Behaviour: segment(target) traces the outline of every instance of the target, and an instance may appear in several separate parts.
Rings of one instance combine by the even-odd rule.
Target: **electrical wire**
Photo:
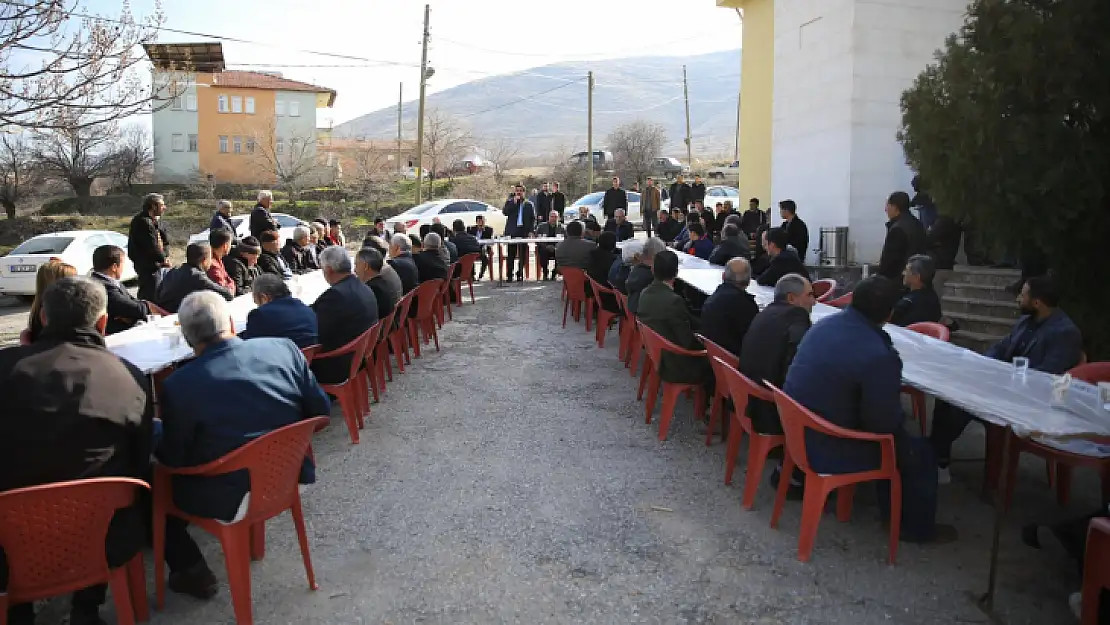
[[[468,43],[442,37],[436,37],[437,41],[444,42],[477,51],[508,56],[540,58],[573,57],[582,57],[586,59],[605,56],[630,50],[643,50],[642,45],[604,52],[590,53],[538,53],[518,52],[485,48]],[[651,44],[653,48],[657,48],[702,38],[702,35],[693,35],[681,39]]]
[[[529,96],[520,97],[515,100],[492,107],[479,111],[460,116],[463,119],[483,114],[502,109],[515,104],[526,101],[531,101],[541,103],[542,101],[533,99],[538,96],[547,94],[570,86],[575,83],[567,83]],[[582,82],[580,80],[575,82]]]

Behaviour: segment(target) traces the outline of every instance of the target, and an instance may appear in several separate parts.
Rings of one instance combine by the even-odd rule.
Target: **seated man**
[[[743,258],[735,258],[727,262],[722,283],[702,305],[701,314],[702,335],[736,356],[740,355],[745,336],[751,323],[760,310],[753,295],[747,291],[751,278],[749,262]]]
[[[941,301],[933,286],[933,278],[935,274],[935,265],[933,259],[925,255],[914,255],[909,258],[903,273],[903,284],[908,290],[894,306],[891,322],[902,327],[921,322],[940,322],[942,317]]]
[[[224,260],[231,251],[233,236],[231,231],[220,229],[210,231],[209,241],[212,251],[212,261],[206,273],[212,281],[228,289],[233,296],[238,295],[235,283],[226,270]]]
[[[493,253],[492,246],[481,246],[481,241],[493,239],[494,235],[493,228],[485,224],[484,216],[479,215],[475,217],[476,227],[468,228],[467,232],[474,237],[481,247],[480,266],[478,279],[481,280],[493,258]]]
[[[281,255],[290,269],[295,274],[303,274],[309,271],[306,258],[306,248],[309,244],[310,239],[308,227],[299,226],[294,229],[292,238],[288,239],[285,245],[281,250]]]
[[[192,467],[212,462],[267,433],[306,418],[330,415],[330,405],[302,354],[290,339],[258,338],[243,342],[232,334],[228,307],[214,294],[205,292],[190,294],[182,304],[179,316],[183,338],[194,350],[197,357],[167,377],[160,400],[165,429],[157,451],[158,462],[171,467]],[[250,485],[246,470],[213,477],[176,476],[173,481],[173,504],[187,514],[229,522],[245,511]],[[187,530],[187,522],[171,516],[166,521],[166,560],[170,570],[169,589],[209,598],[216,593],[217,582]],[[301,470],[300,483],[315,482],[314,466],[307,457]]]
[[[239,244],[223,259],[226,272],[235,284],[237,294],[241,295],[250,291],[255,279],[263,273],[258,265],[259,256],[261,252],[261,247],[256,237],[248,236],[241,240]]]
[[[389,263],[384,261],[389,252],[389,246],[382,238],[376,236],[369,236],[364,239],[364,247],[369,247],[378,251],[383,259],[383,263],[380,273],[382,277],[388,284],[391,291],[396,293],[396,299],[398,302],[404,294],[404,287],[399,275]]]
[[[42,293],[43,332],[34,344],[0,349],[0,390],[6,406],[0,421],[0,492],[64,481],[102,477],[126,477],[148,480],[154,410],[149,380],[140,370],[106,350],[102,334],[109,322],[108,301],[104,287],[87,277],[61,278]],[[146,514],[133,507],[117,511],[108,532],[104,552],[110,567],[121,567],[142,549]],[[69,622],[74,625],[100,625],[99,608],[105,599],[106,585],[99,585],[74,592]],[[34,604],[27,603],[8,607],[7,622],[13,625],[34,624]],[[0,592],[7,588],[9,574],[5,558],[0,549]]]
[[[642,291],[654,281],[653,268],[654,259],[661,252],[667,249],[666,245],[661,239],[653,237],[645,242],[637,265],[631,269],[626,284],[626,293],[628,297],[628,308],[634,315],[637,311],[638,303]]]
[[[589,267],[592,250],[596,249],[596,243],[583,238],[584,226],[582,222],[576,221],[566,225],[566,238],[555,247],[556,268],[576,268],[585,270]]]
[[[403,286],[403,293],[407,294],[418,286],[420,282],[418,269],[414,261],[411,251],[411,242],[406,234],[396,234],[390,239],[389,259],[388,263],[394,270],[398,276]]]
[[[108,319],[104,334],[109,335],[127,330],[150,314],[165,315],[166,311],[153,304],[134,297],[121,282],[125,253],[123,249],[113,245],[102,245],[94,250],[92,259],[93,269],[91,278],[101,283],[106,290]]]
[[[583,238],[588,241],[595,242],[602,232],[601,226],[595,221],[584,221],[584,231]]]
[[[381,274],[385,263],[382,254],[374,248],[364,247],[358,253],[356,259],[355,274],[373,291],[378,307],[378,318],[383,319],[391,313],[402,296],[402,289],[399,280],[395,283],[390,282]]]
[[[597,247],[591,251],[590,264],[587,269],[587,276],[597,282],[603,287],[609,286],[608,279],[609,272],[613,265],[620,257],[616,250],[616,235],[611,232],[603,232],[599,238]],[[608,293],[602,293],[602,305],[606,311],[617,313],[620,309],[615,297]],[[592,286],[587,282],[587,295],[592,296]]]
[[[207,272],[212,262],[212,251],[209,243],[190,243],[186,249],[186,263],[167,272],[158,287],[156,298],[159,306],[172,313],[177,311],[183,299],[190,293],[204,290],[213,291],[228,301],[234,298],[230,290],[214,282],[208,277]]]
[[[708,258],[709,262],[716,265],[724,265],[733,258],[742,258],[747,259],[751,256],[746,236],[743,236],[738,226],[722,222],[721,239]]]
[[[548,265],[556,256],[556,243],[537,243],[537,253],[543,280],[553,280],[555,276],[555,271],[549,271]],[[548,213],[548,220],[538,225],[536,229],[537,236],[546,238],[566,235],[565,229],[559,222],[559,213],[553,210]]]
[[[452,241],[459,257],[465,256],[469,254],[481,254],[481,246],[475,236],[468,233],[464,222],[460,219],[456,219],[452,224]]]
[[[275,231],[265,231],[260,236],[260,240],[262,251],[258,261],[258,265],[262,273],[268,273],[277,275],[287,280],[292,279],[294,273],[282,255],[279,239],[280,235]]]
[[[688,226],[689,240],[684,249],[686,253],[696,256],[704,260],[708,260],[714,248],[712,241],[701,223],[693,223]]]
[[[665,209],[659,210],[659,225],[657,231],[657,236],[666,243],[672,243],[684,227],[683,214],[681,210],[675,208],[673,212],[676,215],[672,218],[670,213]]]
[[[1047,275],[1030,279],[1023,285],[1018,301],[1023,316],[1015,324],[1010,334],[987,350],[986,357],[1010,363],[1016,357],[1027,357],[1029,368],[1053,374],[1062,374],[1078,365],[1083,357],[1081,332],[1064,311],[1058,308],[1059,298],[1054,282]],[[972,418],[971,414],[939,399],[935,405],[930,437],[940,470],[939,479],[942,484],[950,483],[951,446],[960,436]]]
[[[320,257],[324,278],[330,286],[312,305],[318,320],[317,324],[321,348],[321,352],[330,352],[346,345],[372,327],[378,320],[378,306],[373,292],[353,274],[350,258],[346,250],[340,246],[333,246],[324,250]],[[313,360],[312,369],[321,384],[336,384],[348,379],[352,357],[348,354],[339,357]]]
[[[935,524],[937,501],[936,464],[927,441],[907,432],[900,400],[902,361],[882,326],[888,319],[900,292],[896,284],[880,276],[873,276],[858,283],[851,306],[827,317],[812,327],[799,347],[787,374],[783,391],[798,402],[832,424],[852,430],[893,435],[902,490],[901,539],[908,542],[948,542],[955,539],[955,528]],[[882,461],[878,443],[829,436],[807,429],[806,451],[812,470],[822,474],[854,473],[877,469]],[[881,481],[877,483],[881,513],[888,519],[890,512],[890,481]]]
[[[612,287],[623,294],[627,294],[627,281],[634,267],[640,264],[640,259],[644,246],[644,241],[630,240],[621,247],[619,260],[609,269],[608,282]]]
[[[449,268],[442,256],[441,249],[443,242],[440,236],[434,232],[430,232],[423,238],[423,250],[413,257],[418,273],[420,283],[436,279],[449,279]]]
[[[257,308],[248,313],[246,329],[240,333],[240,338],[249,339],[261,337],[286,338],[291,340],[301,349],[320,343],[318,339],[317,319],[315,313],[299,299],[292,297],[289,289],[285,282],[273,274],[264,274],[255,280],[252,295]]]
[[[785,229],[779,228],[770,228],[764,235],[764,246],[770,259],[767,269],[757,278],[757,283],[764,286],[773,286],[782,276],[792,273],[796,273],[809,279],[808,271],[794,250],[788,248],[788,235]]]
[[[607,221],[604,228],[604,232],[611,232],[615,234],[618,242],[634,238],[634,228],[631,222],[626,219],[625,211],[621,209],[617,209],[614,213],[613,219]]]
[[[690,312],[683,297],[674,291],[674,282],[678,275],[679,262],[675,251],[665,250],[655,255],[652,266],[654,280],[640,295],[636,314],[641,322],[678,347],[690,350],[699,350],[704,348],[694,335],[698,322]],[[658,375],[663,382],[701,384],[707,388],[707,400],[712,397],[714,377],[709,361],[704,357],[693,357],[663,352]]]
[[[447,235],[448,235],[446,228],[440,222],[432,225],[431,231],[440,236],[441,241],[440,254],[448,265],[453,264],[458,261],[459,255],[457,248]]]

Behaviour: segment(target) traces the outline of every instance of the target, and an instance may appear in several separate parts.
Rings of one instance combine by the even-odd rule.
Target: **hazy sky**
[[[693,55],[741,47],[741,25],[734,11],[716,7],[714,0],[438,0],[432,2],[430,62],[437,72],[429,82],[429,94],[478,78],[559,62],[649,55],[666,56]],[[165,27],[266,43],[262,46],[223,41],[227,68],[283,72],[283,76],[329,87],[339,91],[334,110],[319,112],[318,125],[326,126],[330,118],[339,123],[397,102],[399,83],[404,82],[405,101],[417,98],[424,0],[163,0]],[[110,16],[118,15],[121,0],[87,0],[88,11]],[[159,41],[165,43],[206,40],[202,37],[162,32]],[[400,64],[381,64],[302,53],[302,49]],[[150,14],[155,0],[130,0],[135,16]],[[301,65],[363,65],[359,67],[295,67]]]

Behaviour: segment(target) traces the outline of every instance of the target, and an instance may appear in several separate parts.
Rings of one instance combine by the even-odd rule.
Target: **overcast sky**
[[[741,25],[733,10],[715,7],[715,0],[440,0],[432,2],[430,62],[437,72],[429,82],[430,94],[478,78],[560,62],[636,56],[688,56],[741,47]],[[326,126],[330,117],[336,124],[396,103],[399,83],[403,82],[406,102],[418,94],[424,0],[163,0],[165,27],[266,43],[262,46],[223,41],[227,68],[283,72],[283,76],[333,88],[339,92],[334,110],[319,112],[319,125]],[[86,0],[89,12],[118,17],[121,0]],[[298,49],[397,63],[358,67],[294,67],[300,65],[369,65],[362,61],[302,53]],[[195,36],[163,32],[158,39],[164,43],[206,40]],[[155,0],[130,0],[136,17],[152,12]]]

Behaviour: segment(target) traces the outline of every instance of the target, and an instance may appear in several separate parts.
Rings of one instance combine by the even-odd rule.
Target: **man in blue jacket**
[[[290,339],[301,349],[318,343],[317,317],[313,310],[298,299],[293,297],[286,283],[278,276],[271,274],[263,274],[254,281],[252,296],[257,307],[247,315],[247,328],[240,333],[240,339],[251,339],[265,337]]]
[[[300,351],[287,339],[265,338],[243,341],[233,335],[227,307],[220,296],[207,290],[186,296],[179,311],[182,334],[198,356],[166,378],[161,399],[164,431],[157,453],[159,461],[171,467],[193,467],[211,462],[267,433],[303,419],[330,414],[330,404]],[[230,522],[240,514],[249,489],[248,473],[239,471],[216,477],[176,476],[173,483],[174,503],[183,513]],[[166,560],[170,570],[169,589],[202,597],[214,596],[217,583],[182,520],[169,517],[166,526]],[[306,458],[301,472],[300,483],[315,482],[314,465]]]
[[[1059,298],[1053,281],[1047,276],[1028,279],[1022,288],[1018,301],[1023,316],[1017,322],[1009,335],[991,347],[984,355],[1005,362],[1011,362],[1016,357],[1029,358],[1029,368],[1053,374],[1062,374],[1080,364],[1082,357],[1082,337],[1079,329],[1063,311],[1058,308]],[[936,401],[933,418],[933,428],[930,436],[940,468],[939,478],[942,485],[950,482],[951,445],[957,440],[973,417],[969,413],[942,401]]]
[[[905,419],[900,400],[902,361],[883,328],[899,295],[898,285],[880,276],[874,276],[861,282],[855,289],[851,306],[818,322],[805,335],[787,374],[784,392],[825,420],[847,429],[894,436],[897,463],[903,488],[901,538],[909,542],[947,542],[955,538],[955,528],[935,524],[937,500],[936,465],[928,442],[911,434],[904,427]],[[813,470],[823,474],[854,473],[878,469],[882,461],[878,443],[834,437],[806,430],[806,454]],[[877,482],[881,513],[887,520],[890,510],[890,486],[888,481]]]

